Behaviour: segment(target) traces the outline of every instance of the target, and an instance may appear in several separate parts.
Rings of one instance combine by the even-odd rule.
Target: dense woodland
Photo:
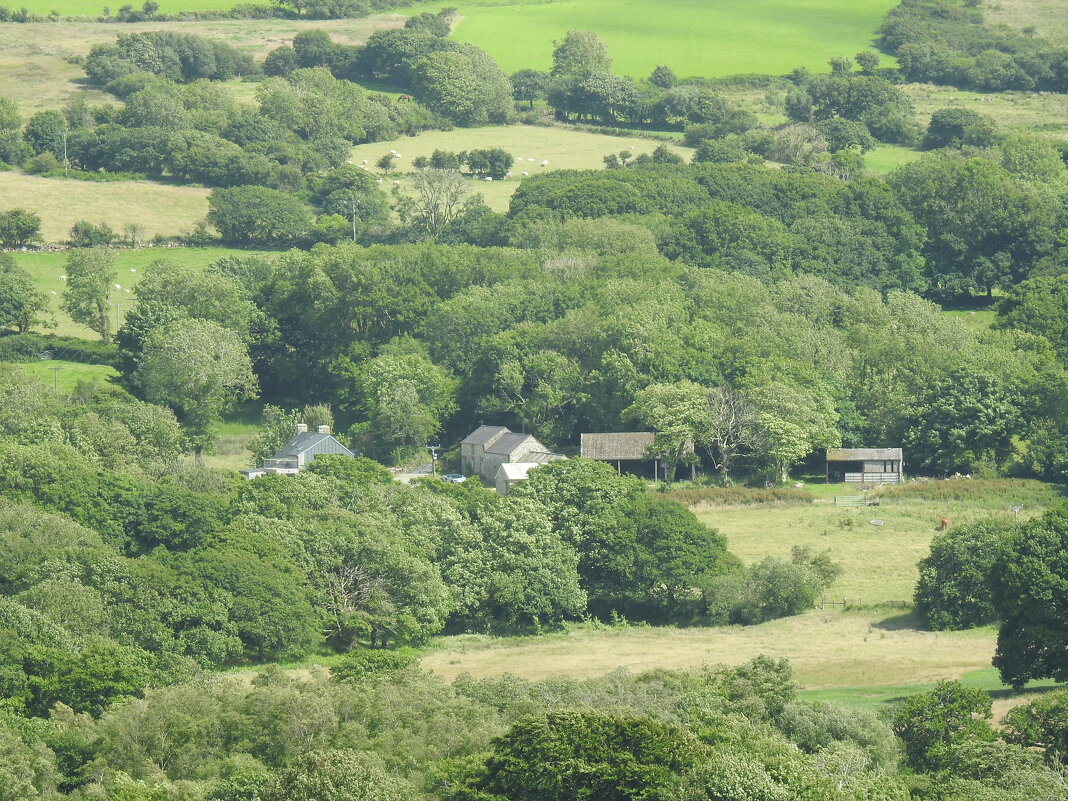
[[[171,32],[122,33],[84,58],[86,79],[115,98],[95,106],[78,99],[23,120],[14,101],[0,97],[0,163],[58,180],[156,180],[212,187],[208,217],[182,241],[250,248],[200,269],[165,256],[148,268],[115,330],[116,246],[142,246],[143,232],[84,222],[71,229],[61,310],[100,341],[49,336],[49,300],[11,252],[0,257],[0,361],[30,362],[49,349],[71,361],[114,366],[118,379],[61,392],[9,363],[0,367],[0,801],[312,801],[636,799],[667,801],[1039,801],[1068,798],[1067,691],[1048,692],[1015,709],[996,732],[986,692],[945,681],[881,714],[800,700],[789,663],[762,657],[738,666],[573,679],[439,679],[417,667],[418,650],[442,633],[531,636],[573,625],[751,626],[809,610],[842,570],[831,554],[806,548],[746,565],[680,501],[604,464],[578,458],[545,464],[503,498],[473,482],[397,481],[383,465],[405,465],[431,441],[456,442],[481,422],[508,425],[572,455],[582,432],[655,430],[657,452],[689,459],[707,484],[773,486],[819,465],[822,448],[903,446],[912,474],[1032,477],[1068,483],[1068,181],[1064,146],[1037,135],[1005,132],[981,113],[944,108],[923,128],[900,82],[920,80],[978,89],[1066,91],[1068,56],[1040,38],[986,25],[972,3],[906,0],[886,17],[878,42],[900,65],[884,68],[875,52],[831,59],[830,72],[712,79],[676,76],[668,64],[641,80],[612,75],[610,54],[596,33],[574,30],[555,45],[552,71],[505,74],[486,52],[448,38],[456,10],[422,14],[357,46],[334,43],[326,29],[305,31],[258,63],[226,42]],[[983,521],[946,531],[921,563],[915,608],[932,630],[999,626],[996,666],[1007,684],[1068,679],[1064,609],[1068,608],[1068,516],[1057,508],[1026,522]],[[645,130],[647,150],[605,155],[605,170],[547,171],[523,180],[503,214],[485,206],[473,181],[508,176],[513,155],[499,149],[438,152],[414,165],[413,194],[384,190],[394,159],[351,165],[351,146],[428,130],[519,121]],[[327,426],[367,458],[320,457],[298,475],[254,479],[204,467],[225,416],[244,403],[263,411],[252,460],[271,456],[301,420]],[[395,5],[341,0],[233,10],[235,16],[355,17]],[[0,210],[0,245],[14,251],[39,244],[40,218],[22,207]],[[725,99],[730,84],[766,89],[790,122],[771,127]],[[864,155],[881,141],[930,151],[882,179],[864,171]],[[995,309],[994,324],[980,327],[940,307]],[[223,80],[257,81],[254,102],[239,102]],[[662,144],[679,135],[696,150],[689,164]],[[363,89],[378,80],[412,93],[398,99]],[[160,18],[152,3],[115,21]],[[295,670],[276,665],[303,660],[332,665]]]

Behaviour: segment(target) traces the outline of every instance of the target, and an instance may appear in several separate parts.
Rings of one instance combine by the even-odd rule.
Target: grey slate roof
[[[353,456],[354,454],[329,434],[305,432],[297,434],[274,455],[272,459],[281,460],[296,459],[299,455],[313,449],[320,448],[320,452],[331,453]]]
[[[857,461],[902,460],[903,453],[901,448],[856,448],[852,449],[828,449],[826,453],[826,461]]]
[[[504,434],[498,439],[486,448],[486,453],[504,454],[509,455],[521,444],[529,439],[533,439],[533,436],[529,434],[509,432]]]
[[[499,434],[502,433],[506,434],[511,432],[506,427],[500,426],[492,426],[482,425],[466,437],[461,443],[463,445],[484,445]]]

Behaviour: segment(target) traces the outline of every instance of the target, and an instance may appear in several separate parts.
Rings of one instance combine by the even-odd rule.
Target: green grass
[[[137,250],[115,250],[115,255],[118,275],[116,281],[122,289],[113,291],[112,302],[124,304],[116,309],[120,323],[126,311],[131,308],[134,300],[133,290],[147,266],[156,261],[162,261],[203,267],[228,255],[250,256],[252,252],[225,248],[144,248]],[[62,335],[96,339],[97,335],[85,327],[77,324],[59,310],[64,284],[59,276],[65,275],[67,254],[63,252],[42,252],[19,252],[12,254],[17,265],[29,273],[40,290],[49,294],[52,312],[56,319],[58,327],[49,331]]]
[[[83,219],[95,224],[105,222],[120,234],[127,222],[143,225],[148,237],[156,235],[173,236],[192,229],[197,221],[202,220],[208,211],[207,198],[210,190],[204,188],[175,186],[140,181],[130,182],[100,183],[37,177],[14,172],[0,172],[0,208],[18,207],[32,211],[41,216],[43,240],[53,243],[65,241],[73,224]]]
[[[408,178],[403,174],[410,172],[412,159],[421,156],[430,156],[434,150],[463,151],[480,148],[502,147],[517,158],[512,178],[502,181],[471,180],[471,191],[481,193],[489,206],[498,211],[506,211],[510,199],[526,171],[533,175],[556,169],[603,169],[603,156],[633,148],[635,153],[652,152],[660,142],[634,137],[611,136],[574,130],[558,126],[513,125],[425,132],[415,137],[405,137],[397,140],[360,145],[352,149],[351,162],[358,164],[365,160],[372,172],[381,177],[381,172],[374,169],[375,162],[393,148],[402,155],[394,167],[397,174],[383,177],[383,188],[391,188],[393,181],[399,181],[400,191],[408,191]],[[693,150],[670,143],[669,148],[689,162]],[[545,167],[540,166],[544,159],[550,163]]]
[[[61,393],[70,393],[79,381],[90,381],[105,382],[119,375],[115,369],[106,365],[93,365],[57,360],[43,360],[35,362],[16,364],[22,371],[38,378]]]
[[[920,158],[922,152],[901,146],[885,144],[881,144],[863,156],[865,169],[873,173],[881,175],[891,172],[898,167]]]
[[[682,76],[696,75],[711,76],[752,72],[780,74],[800,65],[826,72],[828,57],[852,54],[871,47],[875,29],[896,0],[717,0],[662,0],[654,4],[637,0],[472,0],[459,4],[446,0],[408,8],[413,13],[458,4],[462,16],[453,34],[456,39],[476,44],[491,53],[508,73],[526,67],[548,69],[554,42],[573,29],[593,30],[607,42],[615,73],[645,78],[658,64],[666,64]]]

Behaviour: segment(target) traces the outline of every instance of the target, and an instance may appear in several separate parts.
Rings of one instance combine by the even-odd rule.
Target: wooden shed
[[[855,448],[853,449],[828,449],[826,453],[826,478],[828,483],[855,483],[859,484],[878,483],[901,483],[903,479],[902,448]]]

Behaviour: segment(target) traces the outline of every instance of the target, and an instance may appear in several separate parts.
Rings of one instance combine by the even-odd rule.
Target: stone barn
[[[529,463],[541,464],[566,458],[561,454],[552,452],[531,434],[516,433],[503,426],[481,426],[461,442],[461,472],[466,475],[478,476],[488,482],[495,482],[502,464]]]
[[[829,449],[826,453],[826,479],[828,483],[854,483],[858,484],[901,483],[903,479],[903,453],[901,448],[856,448],[854,449]]]

